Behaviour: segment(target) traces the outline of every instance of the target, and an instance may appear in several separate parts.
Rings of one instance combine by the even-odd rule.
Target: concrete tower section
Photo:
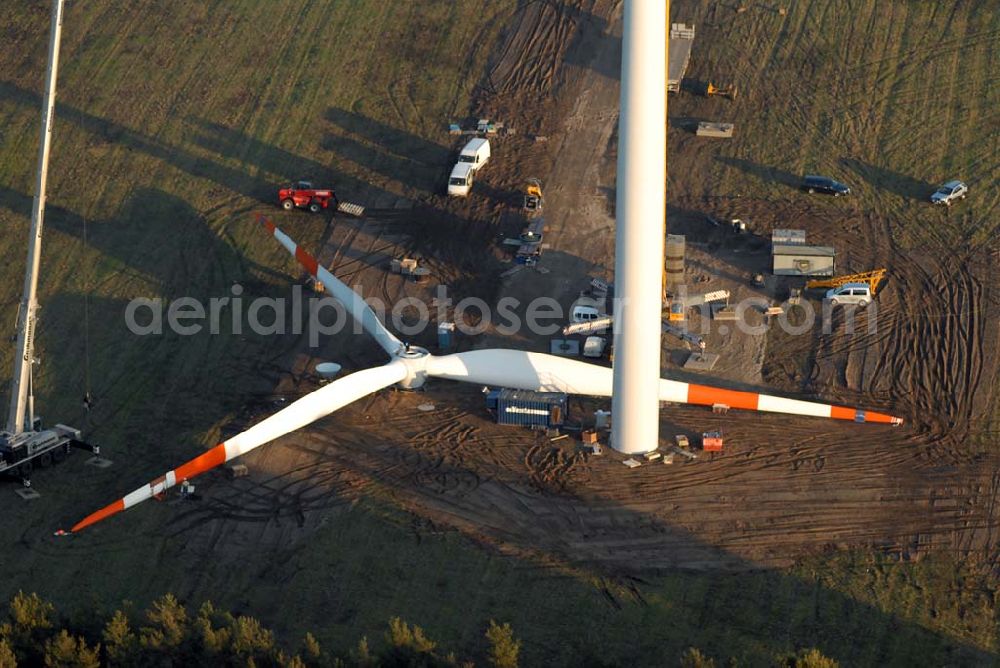
[[[626,0],[624,10],[617,174],[614,351],[611,446],[622,453],[643,453],[658,448],[659,426],[659,387],[663,264],[665,227],[666,145],[666,37],[669,3],[664,0]]]

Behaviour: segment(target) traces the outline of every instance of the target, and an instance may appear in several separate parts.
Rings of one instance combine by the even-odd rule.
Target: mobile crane
[[[0,433],[0,473],[12,474],[20,478],[26,488],[31,484],[30,476],[35,466],[43,468],[64,458],[73,447],[82,447],[97,454],[98,449],[83,442],[79,430],[59,423],[49,429],[42,429],[41,420],[35,415],[32,376],[33,367],[37,361],[34,356],[34,338],[38,311],[37,293],[46,193],[46,186],[54,111],[60,40],[63,17],[64,0],[53,0],[48,63],[41,129],[36,186],[33,200],[32,215],[24,287],[17,323],[17,344],[11,388],[11,402],[6,425]]]

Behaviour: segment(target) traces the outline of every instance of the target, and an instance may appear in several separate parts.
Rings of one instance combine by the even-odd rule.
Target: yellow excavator
[[[523,208],[529,215],[540,213],[542,209],[543,203],[542,189],[540,180],[536,178],[528,178],[525,188]]]
[[[731,100],[735,100],[738,94],[738,88],[734,85],[726,87],[717,87],[712,82],[708,82],[705,89],[705,97],[718,96],[726,97]]]

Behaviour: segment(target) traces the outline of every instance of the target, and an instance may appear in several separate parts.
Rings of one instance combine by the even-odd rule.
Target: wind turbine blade
[[[457,353],[429,359],[427,370],[428,375],[452,380],[503,387],[548,392],[565,392],[571,394],[595,396],[611,396],[612,380],[612,369],[579,361],[547,354],[506,349],[488,349]]]
[[[403,380],[407,374],[405,363],[394,361],[386,365],[353,373],[305,396],[247,430],[214,447],[179,467],[168,472],[111,504],[91,514],[72,527],[71,532],[77,532],[108,517],[142,502],[180,483],[221,465],[277,438],[311,423],[358,399]]]
[[[612,396],[612,369],[579,361],[546,354],[503,349],[490,349],[465,352],[431,358],[427,368],[428,375],[458,381],[528,390],[598,396]],[[885,424],[903,424],[900,418],[872,411],[786,398],[752,392],[738,391],[665,379],[659,379],[659,401],[710,406],[722,403],[732,408]]]
[[[371,308],[360,295],[338,279],[312,256],[278,228],[264,216],[258,215],[258,218],[268,230],[310,274],[323,285],[328,293],[341,302],[351,315],[378,343],[388,354],[393,355],[403,347],[403,343],[386,328]]]

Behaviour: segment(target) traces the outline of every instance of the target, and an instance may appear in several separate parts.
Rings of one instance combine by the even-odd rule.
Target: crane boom
[[[42,116],[36,185],[33,201],[31,225],[23,293],[19,309],[17,345],[11,389],[11,400],[7,423],[7,432],[16,435],[25,430],[25,415],[29,403],[28,398],[34,343],[35,323],[37,308],[37,290],[46,197],[46,189],[53,122],[64,0],[54,0],[52,12],[48,63]]]

